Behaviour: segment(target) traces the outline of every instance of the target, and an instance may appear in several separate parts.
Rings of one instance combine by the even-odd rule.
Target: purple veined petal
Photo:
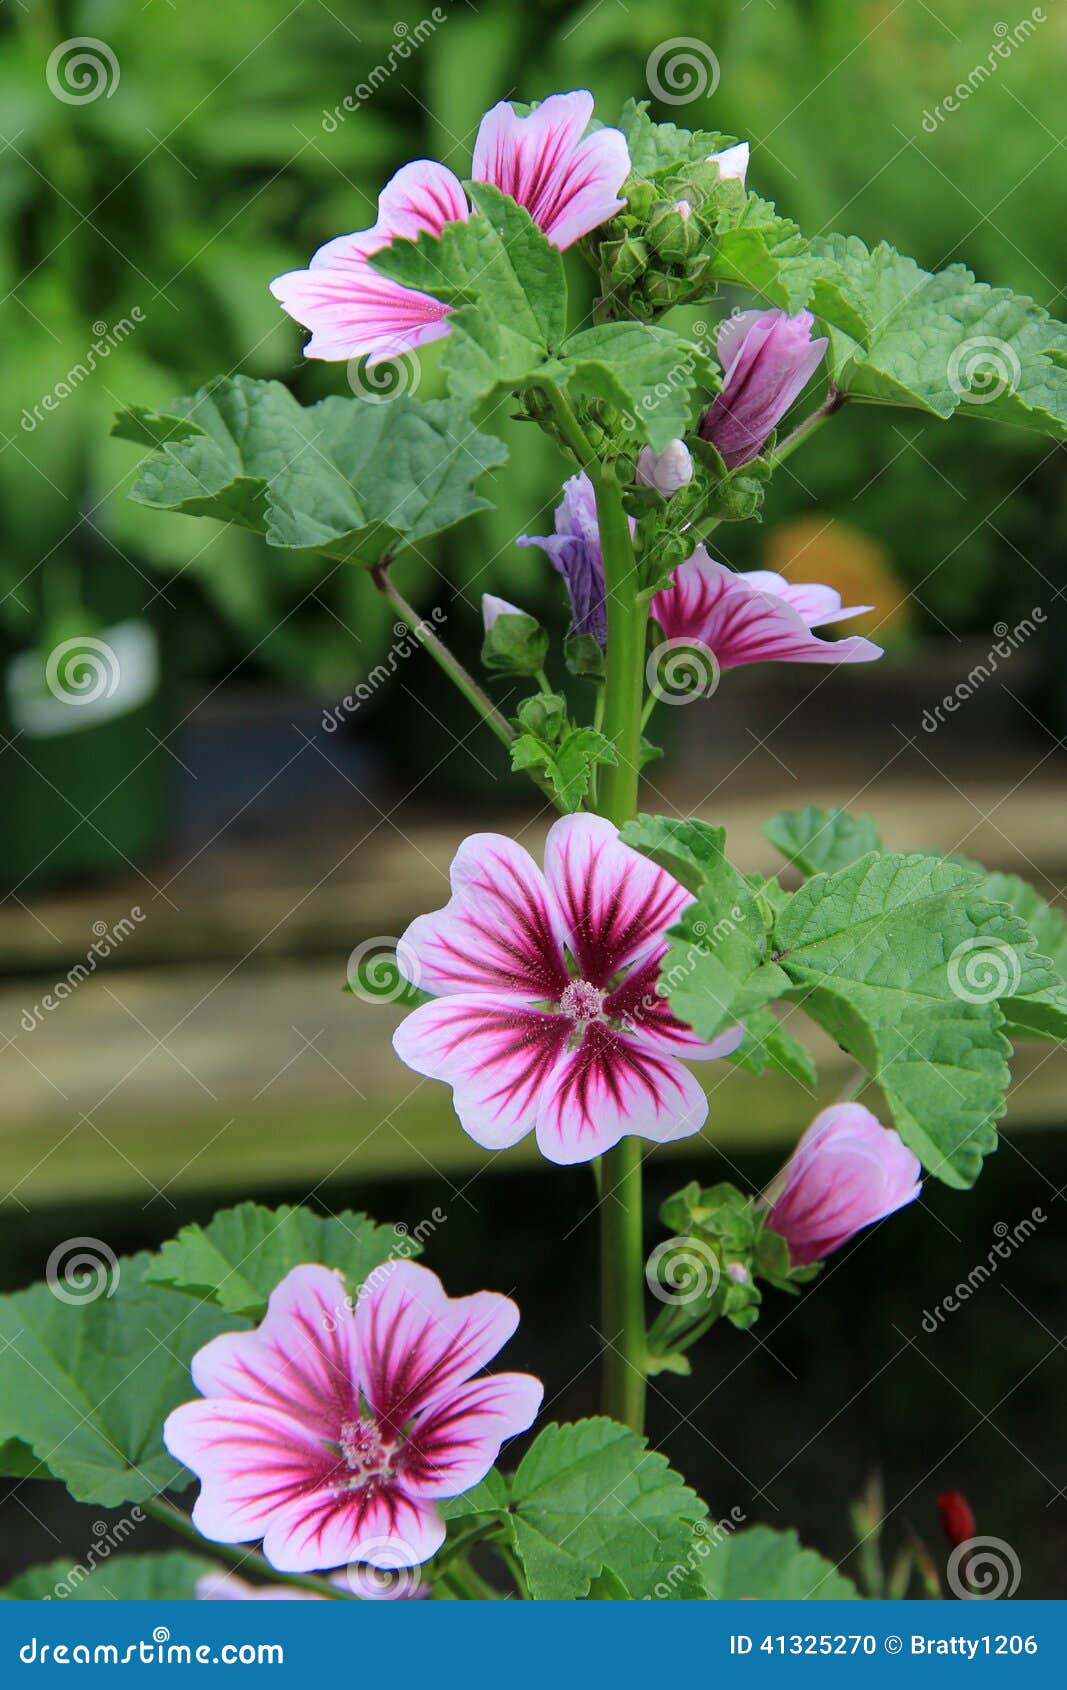
[[[585,814],[565,816],[555,823],[548,834],[545,851],[545,873],[549,888],[562,914],[570,947],[583,980],[603,989],[617,971],[658,949],[665,933],[693,898],[677,881],[638,852],[620,842],[615,825],[603,818]]]
[[[263,1554],[278,1571],[300,1573],[341,1567],[357,1561],[388,1570],[420,1566],[439,1550],[446,1531],[434,1508],[408,1495],[400,1483],[385,1480],[376,1489],[366,1486],[354,1490],[330,1485],[294,1498],[275,1512],[263,1541]]]
[[[169,1452],[200,1479],[202,1485],[191,1515],[198,1532],[212,1542],[248,1543],[264,1536],[280,1508],[332,1483],[343,1483],[347,1475],[339,1456],[297,1420],[274,1409],[244,1401],[204,1398],[182,1404],[171,1412],[164,1425],[163,1438]]]
[[[415,239],[422,231],[438,236],[449,223],[464,221],[470,216],[471,210],[462,184],[450,169],[437,161],[417,160],[404,166],[394,174],[381,193],[378,204],[378,215],[374,230],[382,245],[396,238]]]
[[[448,1298],[437,1276],[428,1269],[408,1261],[396,1261],[358,1301],[356,1315],[364,1393],[384,1437],[397,1436],[412,1418],[446,1401],[491,1360],[516,1331],[519,1315],[516,1305],[506,1296],[486,1291],[455,1299]]]
[[[292,1269],[271,1293],[265,1318],[255,1331],[219,1335],[196,1353],[192,1362],[193,1384],[208,1399],[222,1398],[273,1408],[291,1417],[322,1440],[335,1440],[339,1426],[359,1410],[354,1319],[341,1274],[321,1266],[307,1265]]]
[[[417,986],[436,995],[491,990],[532,1000],[555,1000],[569,982],[563,951],[564,927],[542,872],[521,845],[498,833],[471,834],[460,846],[450,868],[451,900],[441,909],[414,919],[397,947],[402,966]]]
[[[721,324],[716,348],[725,372],[723,388],[700,424],[700,434],[714,444],[729,469],[736,468],[755,457],[823,359],[829,341],[810,337],[815,318],[805,310],[791,317],[785,311],[743,312]]]
[[[420,1497],[449,1497],[459,1495],[480,1482],[494,1465],[503,1442],[527,1429],[534,1422],[545,1394],[541,1382],[528,1374],[502,1373],[477,1378],[460,1387],[414,1421],[401,1454],[399,1469],[404,1485],[412,1495]]]
[[[535,1127],[543,1085],[571,1031],[568,1018],[531,1007],[524,999],[495,993],[450,995],[418,1007],[397,1027],[392,1044],[399,1058],[417,1073],[449,1083],[453,1089],[453,1104],[463,1130],[482,1147],[497,1150],[510,1147]]]
[[[668,1000],[656,990],[660,975],[660,965],[667,948],[664,944],[651,958],[631,969],[617,988],[604,1001],[604,1015],[610,1021],[621,1021],[626,1034],[644,1049],[688,1060],[714,1060],[732,1054],[742,1041],[744,1029],[741,1023],[726,1030],[711,1041],[702,1040],[695,1032],[672,1013]]]
[[[296,321],[314,332],[304,349],[304,357],[338,361],[366,355],[372,363],[401,356],[448,333],[449,307],[425,293],[405,288],[374,270],[368,258],[395,238],[414,239],[422,230],[438,235],[447,223],[465,219],[471,213],[459,180],[444,166],[424,159],[402,167],[382,191],[373,228],[334,238],[316,251],[307,269],[286,273],[271,282],[271,293]]]
[[[616,214],[625,202],[617,196],[631,168],[626,140],[618,129],[604,128],[584,136],[593,112],[593,96],[585,90],[549,96],[529,116],[519,117],[506,100],[497,104],[482,119],[474,149],[472,172],[474,181],[489,182],[524,206],[549,240],[562,250]]]
[[[608,1150],[629,1134],[665,1143],[698,1133],[708,1115],[708,1100],[696,1079],[679,1061],[646,1048],[602,1022],[590,1022],[578,1047],[564,1052],[547,1084],[537,1128],[537,1144],[548,1160],[561,1165],[583,1162]]]
[[[565,579],[571,604],[573,628],[577,634],[591,634],[603,648],[606,644],[607,628],[603,563],[594,489],[590,478],[582,471],[564,482],[561,501],[554,513],[554,534],[546,537],[520,536],[516,543],[521,546],[536,546],[545,552],[554,567]],[[635,527],[634,518],[628,518],[632,533]]]
[[[722,670],[763,661],[782,661],[826,664],[871,661],[882,655],[881,648],[859,635],[832,642],[817,638],[791,602],[773,593],[754,589],[746,576],[735,574],[698,547],[691,558],[674,572],[674,586],[655,595],[650,611],[668,638],[690,639],[711,649]]]
[[[840,593],[831,587],[816,583],[795,583],[772,571],[756,570],[743,573],[739,578],[755,589],[769,592],[791,604],[809,628],[835,623],[870,612],[874,606],[842,607]]]
[[[794,1267],[822,1259],[864,1227],[883,1218],[917,1198],[921,1185],[921,1164],[893,1129],[883,1127],[876,1117],[859,1104],[836,1104],[820,1113],[802,1138],[789,1162],[773,1182],[765,1197],[770,1206],[766,1225],[786,1238]]]

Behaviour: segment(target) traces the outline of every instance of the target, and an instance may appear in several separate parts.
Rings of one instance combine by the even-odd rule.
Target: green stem
[[[603,731],[615,748],[618,763],[600,768],[596,809],[621,827],[634,816],[637,806],[644,676],[644,647],[648,608],[639,601],[639,580],[630,527],[612,465],[599,462],[562,392],[546,385],[557,431],[589,476],[594,489],[604,570],[607,619],[606,673],[603,691]],[[642,1211],[642,1157],[638,1140],[628,1137],[602,1157],[601,1232],[601,1315],[604,1344],[603,1401],[606,1414],[640,1432],[643,1428],[646,1379],[645,1372],[644,1259]]]
[[[484,691],[443,642],[407,601],[392,582],[387,565],[380,565],[371,571],[375,584],[390,600],[401,619],[411,630],[417,639],[505,746],[510,746],[515,737],[514,730]]]
[[[785,460],[814,433],[822,426],[825,421],[844,405],[847,396],[831,385],[824,402],[799,423],[775,450],[770,460],[772,470]]]
[[[358,1600],[355,1594],[319,1576],[278,1572],[259,1552],[242,1549],[238,1556],[226,1546],[205,1540],[182,1511],[161,1498],[144,1500],[140,1505],[143,1511],[194,1543],[200,1551],[222,1560],[233,1571],[253,1570],[269,1581],[308,1590],[331,1599]]]

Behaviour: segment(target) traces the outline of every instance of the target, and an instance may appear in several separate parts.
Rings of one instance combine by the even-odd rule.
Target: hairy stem
[[[515,737],[514,730],[484,691],[428,624],[407,601],[392,582],[387,565],[380,565],[371,571],[375,585],[388,597],[402,620],[503,744],[509,747]]]
[[[847,396],[831,385],[823,402],[793,429],[775,450],[770,460],[772,469],[785,460],[801,445],[822,426],[824,422],[845,404]]]

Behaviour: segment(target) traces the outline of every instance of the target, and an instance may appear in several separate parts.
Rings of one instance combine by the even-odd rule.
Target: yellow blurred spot
[[[896,577],[888,548],[868,535],[832,518],[805,515],[779,525],[768,536],[764,566],[795,582],[815,582],[831,586],[841,594],[843,605],[872,604],[874,610],[849,622],[842,632],[861,632],[881,638],[907,630],[912,620],[907,591]]]

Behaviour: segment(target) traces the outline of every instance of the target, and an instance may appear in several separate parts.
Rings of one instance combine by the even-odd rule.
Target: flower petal
[[[601,1023],[589,1023],[580,1046],[563,1054],[547,1083],[537,1129],[538,1145],[548,1160],[561,1164],[581,1163],[613,1147],[624,1136],[633,1134],[663,1143],[698,1133],[708,1114],[708,1101],[700,1085],[684,1066],[672,1056],[659,1054]]]
[[[450,307],[426,294],[403,287],[373,270],[366,255],[386,244],[370,231],[337,238],[314,254],[309,268],[283,274],[270,283],[270,291],[290,316],[313,333],[304,348],[304,357],[335,361],[367,356],[372,363],[400,356],[447,334]]]
[[[490,1149],[508,1149],[535,1126],[543,1085],[568,1037],[572,1023],[564,1016],[533,1009],[521,998],[464,993],[419,1006],[399,1025],[392,1040],[397,1055],[416,1072],[453,1086],[453,1103],[462,1127],[478,1144]]]
[[[882,655],[881,648],[859,635],[832,642],[817,638],[791,603],[773,593],[756,590],[747,580],[711,558],[700,545],[691,557],[674,572],[674,586],[655,595],[651,612],[669,638],[685,638],[709,647],[723,670],[762,661],[784,661],[829,664],[870,661]]]
[[[550,889],[562,913],[569,944],[584,980],[603,988],[619,969],[660,947],[665,931],[693,899],[675,879],[619,840],[617,828],[606,819],[590,815],[570,815],[554,823],[546,841],[545,874]]]
[[[563,250],[614,215],[625,204],[617,195],[631,168],[626,140],[618,129],[602,128],[582,139],[593,113],[593,96],[585,90],[549,96],[529,116],[519,117],[506,100],[497,104],[483,118],[475,144],[472,171],[474,181],[489,182],[524,206],[549,240]]]
[[[296,1499],[275,1514],[263,1542],[263,1553],[276,1569],[287,1572],[306,1572],[344,1566],[356,1561],[387,1569],[422,1565],[441,1547],[446,1531],[434,1508],[409,1497],[400,1485],[386,1481],[373,1490],[368,1485],[356,1490],[327,1487]]]
[[[874,607],[869,605],[848,607],[842,606],[840,593],[832,587],[816,583],[794,583],[773,571],[757,570],[745,572],[740,578],[755,589],[772,593],[790,603],[808,627],[812,628],[852,618],[870,612]]]
[[[197,1389],[207,1398],[222,1398],[269,1407],[288,1415],[320,1439],[334,1440],[342,1423],[359,1411],[354,1319],[341,1274],[321,1266],[307,1265],[292,1269],[270,1295],[266,1316],[255,1331],[220,1335],[197,1352],[192,1361],[192,1377]]]
[[[396,1436],[412,1417],[445,1400],[489,1362],[514,1333],[520,1317],[510,1298],[488,1291],[454,1299],[448,1297],[435,1273],[414,1263],[398,1260],[357,1303],[356,1317],[364,1393],[384,1437]]]
[[[686,1060],[711,1060],[730,1055],[742,1041],[744,1029],[740,1023],[709,1041],[705,1041],[672,1013],[668,999],[656,989],[660,974],[660,965],[668,947],[662,946],[658,953],[630,971],[618,987],[604,1002],[604,1014],[607,1019],[622,1021],[626,1033],[644,1049],[677,1056]]]
[[[452,896],[445,908],[414,919],[397,948],[402,967],[416,985],[436,995],[489,990],[536,1000],[556,1000],[569,982],[562,948],[563,926],[541,871],[523,847],[501,834],[483,833],[469,836],[460,846],[450,868]]]
[[[415,1421],[401,1455],[400,1468],[404,1485],[417,1496],[457,1496],[481,1481],[494,1464],[504,1441],[529,1428],[539,1411],[544,1392],[541,1382],[530,1375],[501,1373],[480,1377],[459,1388]]]
[[[186,1403],[173,1410],[164,1424],[163,1438],[169,1452],[201,1480],[201,1489],[191,1515],[194,1524],[204,1537],[216,1542],[235,1543],[254,1541],[265,1535],[279,1509],[332,1483],[332,1474],[346,1474],[337,1454],[327,1449],[318,1437],[294,1419],[273,1409],[248,1402],[207,1398]]]
[[[394,174],[380,194],[374,232],[381,237],[380,245],[395,238],[414,239],[423,231],[438,237],[447,224],[467,220],[470,215],[470,207],[461,183],[450,169],[437,161],[418,160],[404,166]]]

